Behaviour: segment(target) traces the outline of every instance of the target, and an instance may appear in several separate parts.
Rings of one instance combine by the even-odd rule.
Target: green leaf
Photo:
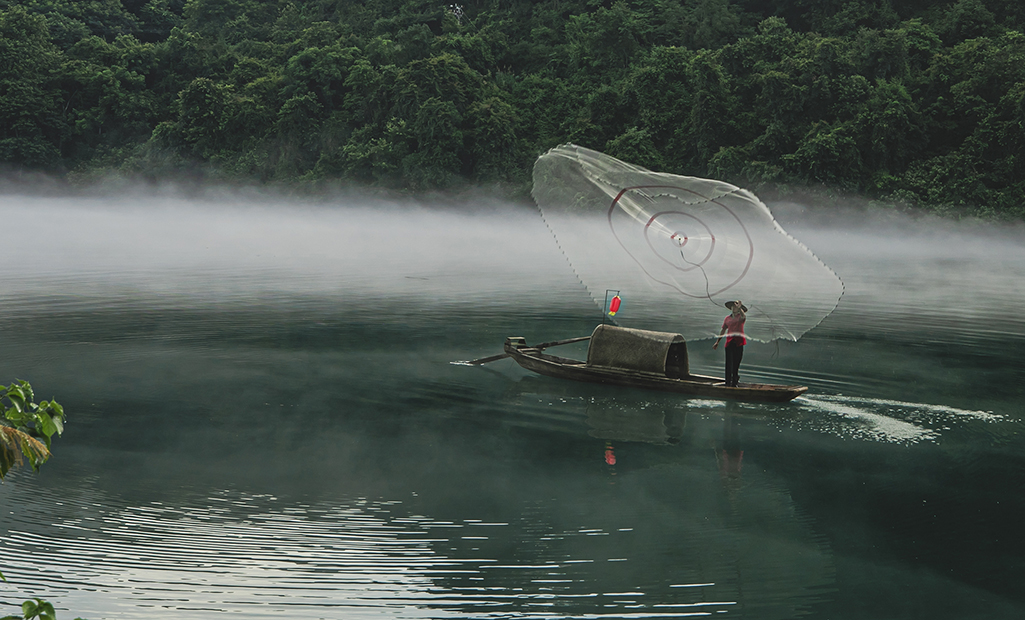
[[[42,434],[48,438],[52,436],[57,431],[57,427],[52,417],[43,413],[42,415],[38,416],[37,423],[37,428]]]
[[[34,393],[32,388],[28,381],[20,380],[16,380],[23,396],[29,401],[34,400]]]
[[[26,400],[22,391],[16,389],[8,392],[6,396],[18,413],[22,413],[25,408],[25,402]]]
[[[39,609],[37,610],[38,616],[41,620],[56,620],[56,616],[54,608],[52,604],[46,601],[40,601]]]
[[[44,405],[55,411],[58,416],[62,419],[64,418],[64,411],[62,406],[55,401],[44,401]]]
[[[23,616],[27,619],[35,617],[37,615],[36,613],[39,606],[37,602],[41,599],[36,599],[36,601],[30,600],[25,601],[22,605]]]

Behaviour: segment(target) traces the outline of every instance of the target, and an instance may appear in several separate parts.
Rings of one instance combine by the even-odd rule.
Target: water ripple
[[[601,591],[581,569],[600,558],[572,556],[540,562],[512,562],[462,552],[458,558],[440,551],[459,539],[482,544],[490,536],[462,535],[509,529],[513,523],[475,519],[452,521],[401,512],[401,502],[355,499],[341,506],[283,505],[274,497],[223,492],[198,502],[209,507],[155,503],[111,509],[89,494],[58,499],[42,490],[29,501],[18,494],[33,492],[15,476],[3,490],[18,508],[0,521],[8,529],[0,555],[9,582],[0,604],[14,605],[21,598],[41,595],[84,617],[150,618],[179,613],[192,618],[211,618],[230,611],[250,617],[286,616],[315,609],[319,617],[441,617],[467,613],[475,617],[514,618],[631,618],[706,615],[727,610],[737,602],[704,598],[716,587],[713,582],[677,583],[671,586],[682,596],[651,596],[647,588]],[[581,526],[539,537],[554,540],[631,534],[633,528],[608,529]],[[581,613],[580,604],[588,599],[601,599],[599,613]],[[631,558],[610,556],[605,563],[629,562]],[[39,528],[44,513],[50,511],[49,525]],[[438,531],[451,532],[451,537],[435,537]]]

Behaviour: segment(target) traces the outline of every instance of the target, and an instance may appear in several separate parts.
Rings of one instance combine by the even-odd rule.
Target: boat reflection
[[[702,414],[691,414],[674,406],[664,409],[651,406],[640,408],[614,400],[594,399],[586,407],[588,435],[605,440],[604,449],[605,462],[610,466],[616,465],[615,444],[622,442],[641,442],[656,445],[674,446],[681,443],[685,435],[689,414],[698,417]],[[735,413],[728,402],[721,410],[710,416],[706,414],[699,424],[713,427],[721,414],[721,433],[709,439],[723,484],[729,490],[739,490],[744,456],[742,415]]]
[[[591,390],[569,388],[542,378],[527,377],[516,383],[513,391],[521,406],[514,408],[523,417],[512,424],[576,434],[583,431],[590,437],[601,440],[600,453],[611,474],[615,475],[617,467],[631,469],[692,458],[705,459],[711,448],[723,486],[730,490],[740,489],[744,458],[744,422],[757,424],[769,412],[775,420],[787,414],[775,408],[770,412],[764,411],[764,406],[714,400],[682,399],[670,396],[638,396],[633,392],[619,394],[616,388],[596,394]],[[685,454],[672,450],[654,450],[626,449],[631,444],[684,448]]]
[[[611,399],[591,399],[586,405],[586,422],[589,427],[588,435],[600,439],[649,443],[657,445],[679,444],[686,424],[686,413],[677,409],[662,409],[658,407],[639,408],[636,403],[618,401]]]

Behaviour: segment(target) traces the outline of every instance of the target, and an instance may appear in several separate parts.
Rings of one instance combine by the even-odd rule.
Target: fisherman
[[[733,312],[725,318],[719,335],[713,345],[713,349],[717,349],[724,334],[726,335],[725,358],[725,387],[738,387],[739,377],[739,368],[743,355],[743,347],[746,343],[746,338],[744,334],[744,325],[748,308],[739,300],[726,302],[725,306]]]

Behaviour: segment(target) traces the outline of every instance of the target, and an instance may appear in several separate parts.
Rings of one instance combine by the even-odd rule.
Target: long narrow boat
[[[756,402],[787,402],[807,391],[807,387],[799,386],[750,383],[741,383],[736,387],[727,387],[721,378],[690,374],[686,342],[680,334],[624,328],[610,325],[598,325],[591,336],[552,343],[530,346],[523,337],[508,337],[504,345],[505,354],[494,358],[509,356],[523,368],[544,375],[558,378],[672,392],[701,397]],[[544,349],[554,345],[590,339],[586,362],[544,353]]]

